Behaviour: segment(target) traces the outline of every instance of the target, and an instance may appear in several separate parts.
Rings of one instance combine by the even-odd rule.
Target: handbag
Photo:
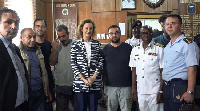
[[[194,103],[189,104],[185,104],[185,103],[181,105],[179,111],[200,111],[200,107]]]

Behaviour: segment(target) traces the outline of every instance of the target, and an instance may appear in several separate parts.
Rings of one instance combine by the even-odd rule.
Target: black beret
[[[139,20],[135,21],[132,25],[132,29],[137,26],[142,26],[142,22]]]

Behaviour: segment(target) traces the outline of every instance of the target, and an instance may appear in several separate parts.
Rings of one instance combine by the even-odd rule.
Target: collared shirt
[[[171,41],[168,43],[164,50],[164,68],[162,74],[162,76],[165,81],[169,81],[174,78],[180,78],[184,80],[187,80],[188,78],[188,71],[187,67],[198,65],[199,57],[199,49],[198,49],[196,44],[195,43],[191,41],[191,43],[184,40],[186,38],[183,34],[179,36],[173,44],[171,44]]]
[[[161,74],[160,72],[160,68],[163,68],[163,48],[159,46],[153,44],[153,42],[151,42],[145,50],[143,47],[143,42],[141,42],[141,43],[133,48],[131,53],[130,58],[129,66],[132,67],[136,67],[137,83],[137,90],[139,94],[153,94],[158,92],[160,87],[160,78]]]
[[[126,40],[125,43],[127,43],[132,46],[132,47],[141,43],[143,41],[140,39],[135,38],[134,34],[133,37]]]
[[[23,83],[21,75],[16,63],[16,60],[15,60],[12,50],[7,46],[11,43],[1,35],[0,34],[0,38],[3,42],[5,46],[6,47],[9,54],[12,60],[12,62],[16,70],[16,72],[18,79],[18,88],[16,102],[15,108],[16,107],[18,106],[25,101],[25,96],[24,83]],[[22,62],[21,64],[23,65]]]
[[[27,50],[25,49],[26,52],[28,56],[30,63],[30,80],[31,78],[30,83],[31,81],[30,86],[30,90],[32,91],[36,91],[41,89],[42,87],[42,82],[43,84],[42,77],[42,73],[40,67],[40,62],[37,55],[36,54],[36,49],[31,50]]]

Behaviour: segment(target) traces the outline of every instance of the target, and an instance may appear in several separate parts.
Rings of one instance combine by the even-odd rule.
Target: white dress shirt
[[[135,38],[134,34],[133,37],[126,40],[125,43],[127,43],[132,46],[132,47],[141,43],[143,41],[140,39]]]
[[[142,42],[138,45],[134,46],[131,53],[130,58],[129,66],[132,67],[136,67],[137,83],[137,90],[139,94],[154,94],[158,92],[160,87],[160,78],[161,74],[160,72],[160,68],[163,68],[163,48],[154,44],[151,42],[145,50],[142,45],[144,43]]]

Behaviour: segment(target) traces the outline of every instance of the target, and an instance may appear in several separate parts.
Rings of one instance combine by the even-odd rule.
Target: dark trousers
[[[53,105],[52,104],[53,100],[49,102],[46,102],[46,101],[47,100],[45,96],[45,100],[44,103],[45,101],[44,105],[44,111],[53,111]]]
[[[77,103],[75,99],[75,94],[73,93],[72,95],[61,93],[56,93],[56,111],[69,111],[69,101],[70,101],[73,107],[74,111],[78,111],[77,108]]]
[[[50,92],[52,96],[52,101],[48,102],[47,101],[46,102],[47,98],[45,94],[44,101],[44,111],[53,111],[53,104],[52,104],[55,99],[55,92],[52,90],[50,90]]]
[[[42,89],[35,91],[30,91],[29,98],[29,111],[44,111],[44,90]]]
[[[44,103],[45,101],[44,106],[44,111],[53,111],[53,105],[52,104],[55,99],[55,93],[54,89],[55,91],[55,86],[53,78],[53,76],[50,72],[48,76],[49,78],[49,89],[52,96],[52,101],[48,102],[46,102],[47,99],[45,95],[45,100]]]
[[[89,111],[97,111],[98,105],[98,100],[100,91],[93,91],[89,92],[75,92],[76,97],[78,105],[78,110],[81,111],[87,111],[87,107],[89,107]]]
[[[25,102],[20,105],[16,107],[14,111],[29,111],[29,107],[28,102]]]
[[[182,97],[181,86],[186,85],[187,85],[187,81],[186,80],[176,79],[172,79],[172,80],[167,82],[166,80],[164,83],[163,91],[164,103],[164,111],[179,111],[179,109],[181,105],[183,102],[184,101],[180,101],[181,95]]]
[[[138,101],[134,101],[133,99],[132,106],[132,107],[131,111],[139,111],[139,106]]]

